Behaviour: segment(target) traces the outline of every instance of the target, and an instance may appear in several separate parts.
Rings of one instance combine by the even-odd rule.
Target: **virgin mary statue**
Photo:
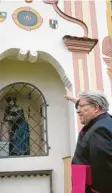
[[[29,150],[29,127],[27,121],[25,119],[24,112],[22,108],[16,105],[16,98],[14,97],[8,97],[6,100],[6,101],[8,105],[6,109],[5,108],[4,119],[3,121],[9,123],[6,125],[10,125],[9,128],[10,128],[9,133],[10,142],[9,143],[9,155],[29,155],[30,151]]]

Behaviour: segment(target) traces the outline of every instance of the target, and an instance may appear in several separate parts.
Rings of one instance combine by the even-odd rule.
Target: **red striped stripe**
[[[97,44],[94,49],[95,66],[96,72],[96,78],[97,88],[103,90],[103,84],[102,71],[101,62],[100,53],[100,49],[99,44]],[[90,0],[89,2],[90,8],[91,21],[92,33],[92,37],[94,38],[98,38],[98,31],[97,24],[96,13],[95,6],[95,2]]]

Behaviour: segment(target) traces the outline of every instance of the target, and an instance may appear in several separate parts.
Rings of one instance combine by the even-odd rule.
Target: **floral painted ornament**
[[[0,12],[0,22],[3,22],[7,17],[7,13],[5,12]]]
[[[103,59],[107,65],[107,74],[108,74],[110,79],[112,80],[112,38],[110,36],[106,36],[108,37],[105,37],[102,43],[102,54],[106,57],[103,57]]]
[[[37,11],[29,7],[22,7],[24,8],[19,8],[15,10],[15,11],[12,15],[12,17],[17,26],[19,26],[19,27],[28,31],[29,31],[39,28],[43,22],[43,19]]]

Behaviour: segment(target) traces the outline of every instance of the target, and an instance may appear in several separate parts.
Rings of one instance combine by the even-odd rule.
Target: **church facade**
[[[72,188],[71,181],[71,159],[74,153],[78,134],[81,127],[73,104],[63,98],[66,91],[66,87],[72,91],[76,97],[80,91],[102,89],[110,102],[110,113],[112,113],[111,104],[112,106],[112,13],[112,2],[107,0],[103,1],[88,0],[84,1],[68,0],[28,0],[12,1],[1,0],[0,3],[0,189],[1,193],[6,193],[10,192],[15,193],[31,193],[29,192],[38,193],[70,193]]]

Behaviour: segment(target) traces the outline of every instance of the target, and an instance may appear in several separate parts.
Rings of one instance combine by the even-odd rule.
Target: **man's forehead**
[[[79,100],[79,104],[86,102],[87,102],[87,99],[85,98],[80,98]]]
[[[76,103],[75,106],[76,109],[79,107],[77,106],[87,103],[87,99],[85,98],[79,98]]]

